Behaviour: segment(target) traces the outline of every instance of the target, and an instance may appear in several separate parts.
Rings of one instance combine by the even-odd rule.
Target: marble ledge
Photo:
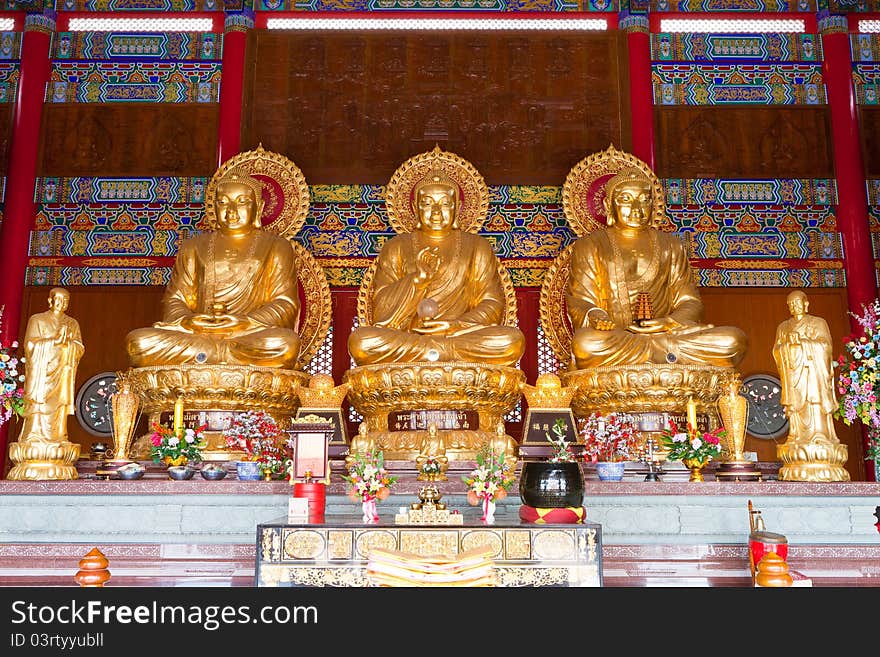
[[[622,496],[714,496],[719,497],[742,496],[781,497],[858,497],[875,498],[880,504],[880,482],[832,482],[828,483],[771,481],[757,482],[728,482],[708,481],[699,483],[685,482],[603,482],[586,480],[585,485],[585,497]],[[234,478],[217,481],[198,480],[175,481],[164,478],[146,479],[131,481],[83,479],[68,481],[20,481],[0,480],[0,495],[221,495],[291,495],[291,484],[283,481],[240,481]],[[425,482],[410,481],[400,483],[393,488],[393,495],[414,495]],[[464,493],[463,485],[457,480],[436,483],[442,494]],[[346,495],[346,483],[334,480],[327,491],[329,495]]]

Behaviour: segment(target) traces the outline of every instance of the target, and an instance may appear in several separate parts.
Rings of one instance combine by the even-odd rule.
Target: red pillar
[[[631,115],[632,154],[641,159],[654,169],[653,91],[649,21],[647,15],[621,15],[619,22],[619,29],[626,32],[628,51]]]
[[[18,338],[25,273],[28,260],[28,246],[35,215],[34,191],[35,187],[42,106],[51,70],[50,53],[50,40],[55,28],[54,11],[43,14],[31,14],[26,17],[22,45],[19,83],[14,111],[7,179],[4,216],[0,232],[0,305],[4,307],[3,320],[0,324],[0,342],[7,345]],[[9,423],[0,427],[0,476],[5,476]]]
[[[852,78],[852,65],[846,16],[830,16],[819,20],[824,54],[823,73],[831,116],[831,129],[834,147],[834,161],[838,191],[837,221],[843,240],[849,311],[860,314],[862,304],[871,302],[878,296],[869,228],[866,183],[860,137],[856,100]],[[851,317],[851,326],[855,331],[859,327]]]
[[[0,341],[7,343],[17,338],[19,328],[25,271],[28,259],[28,243],[35,216],[34,194],[42,107],[51,68],[49,53],[51,34],[55,28],[55,20],[41,13],[26,16],[21,55],[20,75],[14,112],[6,188],[4,217],[0,231],[0,282],[0,305],[5,306],[0,336]]]
[[[218,166],[240,152],[240,136],[246,41],[247,30],[254,27],[253,17],[246,14],[230,14],[225,17],[223,44],[222,73],[219,101],[218,144]]]
[[[837,220],[843,243],[848,305],[850,312],[860,314],[862,305],[872,301],[878,296],[869,228],[866,182],[860,138],[856,99],[852,77],[852,64],[847,19],[843,16],[825,16],[818,21],[824,53],[823,73],[831,116],[831,129],[834,147],[834,161],[838,191]],[[866,470],[866,480],[876,481],[875,468],[868,466]],[[850,316],[850,324],[853,331],[861,330],[854,318]],[[867,450],[867,433],[863,431],[863,449]]]

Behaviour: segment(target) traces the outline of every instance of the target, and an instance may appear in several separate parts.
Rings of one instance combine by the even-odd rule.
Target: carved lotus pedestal
[[[48,443],[33,441],[14,442],[9,445],[9,457],[14,465],[5,477],[10,480],[26,480],[30,481],[49,480],[74,480],[79,477],[75,465],[80,453],[80,444],[65,441],[57,443]]]
[[[525,377],[520,369],[504,366],[457,362],[418,362],[403,364],[379,364],[356,367],[347,372],[343,381],[349,384],[349,401],[365,419],[367,430],[366,439],[353,440],[352,451],[358,451],[372,444],[383,451],[386,460],[415,460],[429,425],[433,422],[444,439],[448,461],[474,460],[479,449],[491,442],[496,452],[501,451],[494,441],[506,442],[506,456],[515,459],[515,440],[503,433],[500,437],[496,431],[505,414],[516,406]]]
[[[577,390],[572,398],[571,407],[577,417],[581,418],[597,412],[604,414],[619,412],[635,415],[644,438],[651,434],[659,434],[671,418],[682,427],[686,421],[686,406],[688,398],[692,397],[696,403],[698,424],[701,429],[710,430],[721,425],[716,403],[736,373],[733,368],[704,365],[660,364],[643,364],[575,370],[560,374],[563,386],[576,386]]]
[[[172,414],[176,399],[182,396],[184,403],[184,422],[186,426],[208,424],[205,434],[208,444],[202,455],[204,461],[225,461],[237,459],[243,453],[226,450],[222,435],[222,421],[233,411],[263,410],[271,414],[282,427],[294,416],[299,405],[298,390],[308,384],[309,375],[301,371],[251,366],[205,365],[155,366],[129,369],[125,376],[140,396],[143,412],[151,426],[153,422],[161,422],[163,414]],[[136,440],[132,452],[132,459],[149,459],[149,432]]]
[[[778,473],[778,480],[783,481],[799,481],[824,482],[850,481],[850,474],[844,467],[848,457],[848,447],[844,444],[823,439],[817,439],[811,442],[807,441],[788,442],[777,446],[777,455],[783,464]]]

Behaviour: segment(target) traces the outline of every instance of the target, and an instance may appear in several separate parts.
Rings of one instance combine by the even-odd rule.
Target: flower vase
[[[375,497],[369,497],[371,498],[364,499],[362,503],[363,518],[362,519],[364,523],[371,524],[377,523],[379,519],[377,508],[377,502]]]
[[[239,480],[250,481],[259,481],[261,478],[261,469],[259,461],[236,461],[236,467],[237,477]]]
[[[596,470],[598,478],[602,481],[621,481],[623,478],[625,470],[625,461],[596,461]]]
[[[186,456],[180,456],[176,457],[165,456],[163,459],[163,463],[168,467],[179,466],[183,466],[187,464],[188,460]]]
[[[483,496],[483,514],[480,520],[487,524],[494,524],[495,520],[494,516],[495,512],[496,504],[491,496]]]
[[[708,464],[708,459],[705,458],[701,459],[697,459],[681,459],[682,463],[690,470],[689,482],[703,482],[704,478],[701,470]]]

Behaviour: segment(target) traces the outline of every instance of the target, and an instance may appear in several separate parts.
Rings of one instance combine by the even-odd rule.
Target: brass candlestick
[[[662,459],[658,453],[658,446],[655,437],[649,436],[645,441],[644,447],[641,451],[639,460],[645,463],[648,468],[648,472],[645,477],[644,481],[660,481],[660,476],[663,472],[661,465]]]

